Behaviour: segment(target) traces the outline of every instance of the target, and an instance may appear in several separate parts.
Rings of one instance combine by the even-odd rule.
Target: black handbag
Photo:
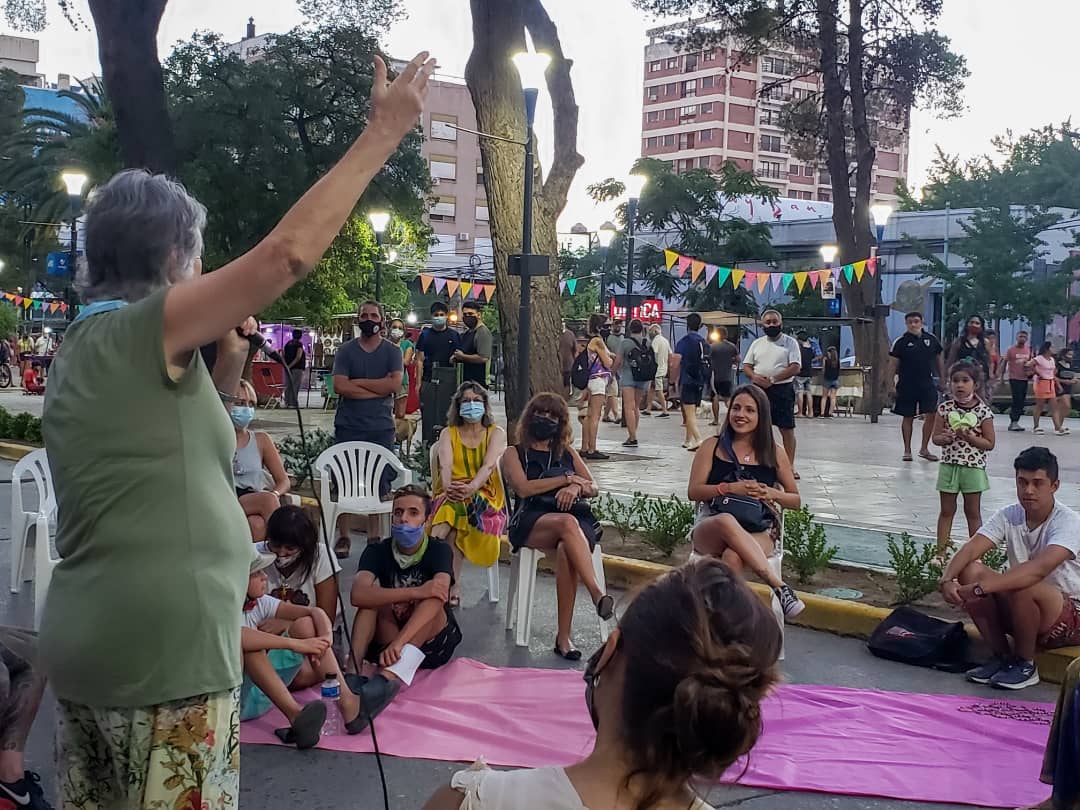
[[[715,497],[708,503],[711,515],[728,514],[733,516],[743,529],[752,534],[769,530],[774,524],[776,516],[772,508],[762,500],[753,497],[727,494]],[[735,481],[743,480],[742,469],[729,437],[725,434],[719,438],[722,447],[732,460],[735,468]]]
[[[961,622],[950,622],[923,614],[907,605],[896,609],[875,628],[868,641],[869,651],[875,656],[889,660],[952,672],[961,672],[969,666],[967,651],[969,639]]]

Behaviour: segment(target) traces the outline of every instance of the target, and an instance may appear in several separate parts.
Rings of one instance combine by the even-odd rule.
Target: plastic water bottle
[[[345,732],[344,723],[339,704],[340,692],[340,684],[335,675],[327,674],[321,686],[321,697],[327,708],[326,720],[322,732],[323,736],[343,736]]]

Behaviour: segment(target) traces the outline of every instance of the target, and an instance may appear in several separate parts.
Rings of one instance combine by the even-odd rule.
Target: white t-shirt
[[[588,810],[562,767],[552,767],[506,771],[494,771],[478,763],[468,770],[459,771],[452,776],[451,786],[464,793],[463,810]],[[696,800],[687,810],[714,810],[710,806],[700,800]]]
[[[1080,600],[1080,523],[1080,514],[1057,502],[1051,515],[1043,524],[1033,529],[1028,528],[1023,507],[1019,504],[1014,504],[999,510],[977,531],[999,545],[1005,546],[1010,567],[1023,563],[1037,556],[1050,545],[1061,546],[1072,552],[1073,558],[1062,563],[1047,576],[1045,581],[1056,587],[1067,596],[1075,600]]]
[[[315,586],[330,578],[337,572],[341,571],[341,566],[327,551],[324,544],[320,542],[318,546],[318,556],[311,574],[306,580],[302,580],[299,570],[292,572],[288,577],[284,576],[275,563],[264,569],[268,580],[268,594],[284,601],[305,606],[316,606]],[[255,546],[260,553],[272,553],[264,540]],[[306,601],[295,599],[289,592],[301,591],[306,597]]]
[[[791,364],[801,365],[802,360],[800,347],[796,339],[789,335],[783,333],[774,341],[764,335],[754,340],[743,360],[744,364],[749,364],[756,374],[768,377],[774,377],[786,369]],[[776,383],[781,384],[792,383],[794,378],[789,378]]]
[[[257,599],[254,606],[249,610],[243,611],[243,626],[252,629],[258,629],[259,626],[269,619],[274,618],[282,601],[267,594],[265,594]]]
[[[669,358],[672,350],[669,341],[661,334],[653,338],[651,344],[656,358],[657,364],[656,378],[666,377],[668,373]]]

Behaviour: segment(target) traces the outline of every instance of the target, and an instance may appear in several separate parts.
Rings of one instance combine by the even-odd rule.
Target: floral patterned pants
[[[239,687],[231,690],[146,707],[130,708],[99,708],[58,700],[59,725],[57,750],[61,808],[83,810],[232,810],[238,806],[239,786]]]

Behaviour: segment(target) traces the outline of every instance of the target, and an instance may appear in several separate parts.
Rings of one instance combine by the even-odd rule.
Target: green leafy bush
[[[627,538],[641,523],[639,515],[645,498],[639,493],[635,493],[632,500],[619,499],[605,492],[593,500],[592,507],[597,519],[610,524],[619,536],[621,541],[625,542]]]
[[[935,543],[924,543],[921,548],[907,532],[903,532],[898,543],[892,534],[887,534],[886,539],[891,565],[895,573],[897,588],[897,598],[895,604],[909,604],[937,590],[943,567],[942,559]]]
[[[784,553],[796,573],[799,582],[804,584],[808,582],[820,571],[825,569],[839,551],[838,547],[828,545],[824,526],[814,520],[813,515],[805,506],[797,510],[786,511],[784,518]]]
[[[6,439],[40,445],[43,441],[41,425],[41,419],[29,413],[12,414],[0,407],[0,439]]]
[[[432,474],[430,461],[431,445],[419,441],[410,455],[402,460],[405,466],[413,472],[413,483],[427,487],[430,491],[432,487]]]
[[[297,487],[301,486],[308,480],[308,470],[323,451],[334,444],[334,438],[332,434],[322,429],[314,429],[305,431],[307,441],[306,445],[301,442],[299,435],[289,436],[279,441],[277,445],[287,472],[294,480]]]
[[[660,551],[666,556],[670,556],[676,547],[686,542],[688,533],[694,524],[694,508],[691,503],[672,494],[669,498],[644,498],[639,508],[639,518],[642,524],[639,528],[646,543]]]

